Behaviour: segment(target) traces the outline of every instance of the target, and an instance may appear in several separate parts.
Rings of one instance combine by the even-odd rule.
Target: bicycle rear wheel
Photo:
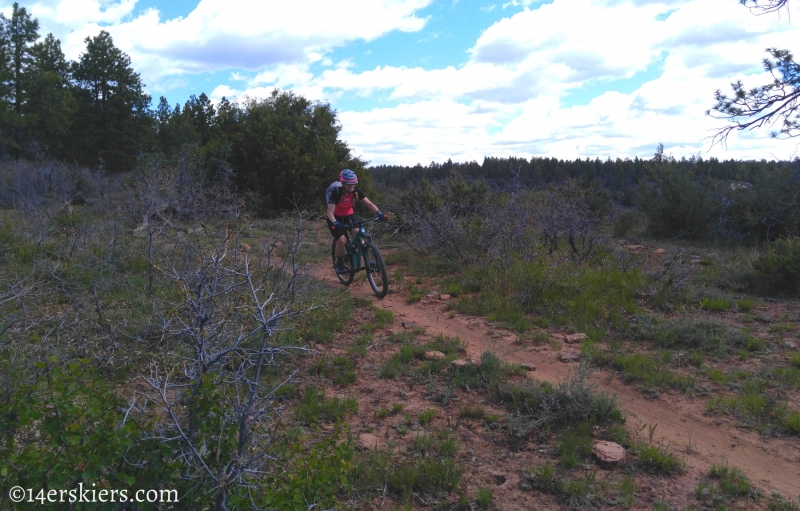
[[[371,287],[378,298],[382,298],[386,296],[389,286],[388,276],[385,264],[381,254],[373,242],[370,241],[365,243],[363,248],[367,277]]]
[[[343,265],[347,271],[343,273],[336,272],[336,240],[334,239],[332,244],[331,253],[334,270],[340,282],[344,285],[348,285],[352,282],[354,277],[354,273],[351,261],[349,257],[345,253]]]

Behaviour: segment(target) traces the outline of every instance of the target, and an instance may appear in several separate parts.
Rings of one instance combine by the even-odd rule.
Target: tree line
[[[554,158],[486,157],[483,161],[432,163],[425,166],[376,166],[370,168],[374,182],[392,195],[420,184],[422,189],[447,187],[454,177],[475,184],[481,183],[485,194],[503,194],[516,190],[544,191],[566,187],[576,193],[603,199],[642,213],[647,217],[650,234],[659,238],[713,238],[732,242],[765,243],[780,238],[797,235],[800,230],[800,161],[743,161],[696,157],[677,159],[665,153],[660,143],[652,159],[587,159],[566,160]]]
[[[215,106],[205,94],[193,95],[182,105],[171,105],[162,96],[154,108],[139,74],[132,67],[130,57],[116,46],[106,30],[85,39],[86,48],[76,62],[66,60],[59,40],[51,33],[42,38],[39,32],[39,22],[15,2],[10,17],[0,16],[0,157],[34,159],[51,158],[115,172],[128,171],[136,167],[142,154],[156,154],[168,159],[177,157],[192,148],[209,170],[224,167],[230,171],[225,173],[239,189],[248,191],[261,211],[284,209],[315,198],[341,168],[363,169],[363,162],[351,156],[350,149],[339,137],[340,126],[335,111],[327,104],[308,100],[291,92],[274,91],[269,98],[232,101],[225,98]]]

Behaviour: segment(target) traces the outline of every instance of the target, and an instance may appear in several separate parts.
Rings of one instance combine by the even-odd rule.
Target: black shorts
[[[327,217],[326,220],[330,231],[335,240],[340,237],[345,235],[345,230],[337,228],[332,230],[333,224]],[[335,219],[340,222],[344,224],[352,223],[356,221],[355,215],[350,215],[342,217],[334,215]]]

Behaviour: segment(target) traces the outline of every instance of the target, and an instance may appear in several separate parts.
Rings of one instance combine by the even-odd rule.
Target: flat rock
[[[622,463],[625,458],[625,450],[621,445],[608,441],[595,441],[593,444],[592,452],[600,465],[607,466],[616,466]]]
[[[551,338],[555,339],[559,341],[564,341],[566,336],[565,334],[557,333],[552,333],[550,334]]]
[[[452,297],[448,294],[440,294],[439,297],[440,300],[446,301],[450,299]]]
[[[239,249],[243,252],[249,252],[253,249],[252,248],[249,244],[245,243],[241,243]]]
[[[578,343],[582,340],[584,339],[588,339],[588,335],[584,333],[575,333],[577,334],[573,334],[565,336],[564,340],[565,342],[570,344],[574,343]]]
[[[437,360],[445,358],[445,354],[439,351],[426,351],[425,356],[426,359],[431,360]]]
[[[566,350],[561,352],[559,358],[561,362],[571,362],[580,360],[580,354],[578,351],[570,350]]]
[[[787,348],[791,349],[795,349],[797,348],[797,344],[795,342],[791,341],[785,341],[784,344]]]
[[[416,323],[404,321],[406,322],[401,322],[401,326],[405,329],[413,329],[416,325],[414,324]]]
[[[532,364],[528,363],[521,363],[520,365],[524,370],[529,371],[534,371],[536,370],[536,366]]]
[[[357,446],[358,448],[366,450],[376,450],[380,447],[383,447],[383,442],[380,438],[373,434],[369,433],[363,433],[359,435]]]
[[[647,247],[643,245],[627,245],[627,249],[631,251],[643,251],[647,249]]]
[[[665,249],[661,248],[659,248],[654,251],[655,256],[656,255],[662,255],[665,253]]]
[[[464,367],[468,365],[472,364],[472,361],[463,359],[456,359],[451,362],[452,365],[459,367]]]

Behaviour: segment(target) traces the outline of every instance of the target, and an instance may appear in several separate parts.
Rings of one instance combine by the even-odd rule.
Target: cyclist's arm
[[[334,214],[336,204],[329,204],[331,203],[327,204],[327,218],[332,222],[330,223],[335,223],[336,221]]]
[[[367,197],[364,197],[361,201],[366,207],[372,211],[372,213],[377,213],[380,209],[372,203]]]

